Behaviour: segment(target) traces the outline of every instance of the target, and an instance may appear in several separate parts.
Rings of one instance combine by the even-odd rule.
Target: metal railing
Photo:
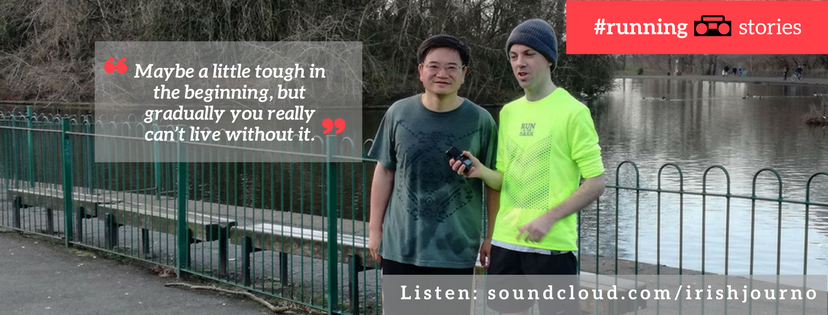
[[[139,123],[119,125],[121,136],[109,136],[119,149],[105,154],[141,154],[151,161],[163,154],[201,156],[259,154],[261,161],[242,163],[111,163],[95,161],[95,129],[112,127],[87,117],[37,115],[29,111],[0,114],[0,180],[4,196],[0,201],[0,225],[12,229],[64,239],[67,246],[88,247],[166,267],[167,271],[193,274],[333,313],[381,314],[378,272],[362,270],[354,260],[369,257],[361,238],[367,239],[371,180],[376,161],[364,157],[371,143],[370,139],[357,148],[353,142],[333,136],[303,148],[285,149],[292,144],[273,144],[268,148],[224,150],[206,145],[174,143],[150,144],[135,137],[145,126]],[[751,195],[732,194],[730,173],[723,166],[713,166],[704,171],[701,191],[685,191],[685,178],[679,165],[669,163],[659,168],[657,188],[642,187],[638,165],[630,161],[619,163],[603,197],[579,214],[579,259],[581,270],[602,274],[828,274],[819,243],[828,231],[828,202],[815,200],[818,190],[824,196],[828,173],[815,171],[806,184],[804,199],[784,199],[781,175],[768,167],[754,174]],[[309,234],[290,240],[283,234],[244,234],[239,227],[275,228],[304,228]],[[24,200],[11,192],[28,190],[41,199]],[[770,175],[776,182],[771,190],[760,184],[759,178]],[[310,156],[326,156],[324,164],[304,161]],[[352,163],[332,162],[333,157],[354,158]],[[330,241],[347,235],[354,237],[342,242]]]

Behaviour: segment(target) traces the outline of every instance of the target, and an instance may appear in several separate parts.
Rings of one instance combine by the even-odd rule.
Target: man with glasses
[[[383,275],[444,274],[473,275],[481,239],[483,186],[482,180],[459,177],[449,168],[445,168],[447,150],[452,147],[472,152],[480,157],[485,165],[493,166],[495,150],[496,126],[493,118],[486,110],[465,98],[458,96],[458,91],[464,82],[470,57],[469,46],[453,36],[439,35],[426,39],[417,51],[419,79],[423,84],[424,92],[395,102],[385,113],[368,156],[378,161],[374,174],[371,190],[369,233],[369,247],[371,254],[381,265]]]

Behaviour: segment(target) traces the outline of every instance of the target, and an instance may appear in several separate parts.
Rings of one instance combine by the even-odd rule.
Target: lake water
[[[674,167],[665,168],[662,175],[662,189],[702,192],[704,171],[715,164],[726,168],[730,176],[732,195],[752,196],[754,175],[765,167],[779,171],[783,184],[781,193],[785,199],[804,201],[806,184],[810,176],[818,172],[828,172],[828,129],[808,127],[803,119],[813,105],[819,105],[821,100],[813,95],[828,93],[827,86],[798,86],[675,79],[617,79],[615,90],[595,102],[593,113],[610,185],[615,185],[616,174],[622,186],[635,187],[635,173],[630,164],[615,172],[622,161],[632,161],[639,167],[640,187],[657,189],[659,168],[668,163],[677,163],[683,174],[683,188]],[[660,202],[656,192],[621,191],[617,204],[615,189],[608,189],[600,204],[600,213],[593,207],[583,212],[581,249],[585,253],[594,253],[599,249],[601,254],[643,262],[717,273],[748,274],[751,269],[751,239],[753,239],[753,274],[783,274],[802,274],[805,263],[805,205],[783,204],[779,236],[779,203],[746,199],[731,199],[729,207],[726,198],[693,196],[662,193]],[[828,208],[811,206],[809,218],[807,273],[828,275]],[[779,184],[771,172],[763,172],[757,177],[756,196],[778,198]],[[711,193],[727,193],[727,180],[722,171],[717,169],[709,172],[706,189]],[[828,175],[815,178],[811,188],[811,200],[828,203]],[[366,111],[364,138],[372,138],[384,110]],[[500,106],[487,107],[496,118]]]
[[[782,197],[788,200],[805,201],[807,180],[817,172],[828,172],[828,130],[806,126],[802,117],[825,98],[814,97],[828,91],[827,86],[796,86],[669,79],[655,80],[619,79],[615,90],[596,104],[595,118],[611,185],[618,174],[622,186],[635,187],[634,169],[627,165],[618,172],[614,169],[625,160],[633,161],[640,168],[640,187],[657,188],[659,168],[667,163],[676,163],[683,170],[683,191],[702,192],[704,171],[715,164],[726,168],[729,174],[732,195],[752,196],[754,176],[764,168],[776,169],[782,180]],[[659,260],[657,248],[661,248],[660,263],[670,266],[701,270],[702,266],[709,272],[737,274],[748,274],[751,268],[751,239],[753,239],[753,274],[776,274],[777,268],[783,274],[802,274],[805,261],[805,205],[787,204],[782,205],[780,237],[779,202],[732,199],[730,205],[730,224],[727,230],[727,198],[708,197],[704,208],[702,197],[685,195],[682,202],[677,194],[662,194],[659,211],[657,193],[641,193],[638,210],[638,235],[636,239],[636,193],[621,192],[619,207],[619,257],[638,260],[652,264]],[[809,218],[807,274],[828,274],[828,215],[825,208],[811,206]],[[770,172],[761,172],[756,181],[756,196],[774,198],[779,196],[779,180]],[[727,193],[727,180],[722,171],[714,168],[708,175],[706,188],[709,193]],[[828,203],[828,175],[813,179],[810,200]],[[601,219],[599,226],[612,232],[605,236],[602,231],[601,252],[611,254],[615,243],[614,222]],[[676,168],[663,169],[662,189],[680,190]],[[601,206],[603,215],[615,216],[614,191],[609,191],[607,204]],[[585,230],[584,243],[590,243],[594,234]],[[585,227],[595,221],[585,214]],[[594,251],[596,246],[585,246],[585,250]],[[683,224],[678,224],[683,211]],[[660,212],[661,224],[657,224]]]

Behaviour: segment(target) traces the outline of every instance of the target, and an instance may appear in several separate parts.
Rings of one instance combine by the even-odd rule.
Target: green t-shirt
[[[565,200],[578,189],[581,177],[589,178],[601,175],[604,170],[598,138],[589,109],[562,88],[557,88],[553,93],[541,100],[530,102],[522,98],[505,105],[500,113],[500,120],[497,155],[497,169],[504,173],[499,210],[492,240],[515,245],[561,251],[577,251],[577,215],[571,215],[557,222],[541,242],[535,243],[518,240],[519,228],[533,220]]]
[[[380,124],[374,143],[368,155],[387,168],[395,171],[394,184],[384,217],[382,241],[380,253],[383,258],[403,263],[426,267],[455,268],[472,268],[475,264],[482,233],[483,203],[483,182],[478,179],[467,179],[451,170],[445,153],[452,145],[461,151],[468,150],[490,168],[494,163],[495,145],[497,133],[494,119],[486,110],[468,100],[452,111],[440,113],[429,110],[422,103],[419,94],[394,103],[388,110]]]

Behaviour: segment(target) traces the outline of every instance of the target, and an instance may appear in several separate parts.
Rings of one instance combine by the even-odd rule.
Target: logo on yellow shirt
[[[533,136],[534,133],[535,123],[524,123],[522,124],[521,125],[521,129],[520,136]]]

